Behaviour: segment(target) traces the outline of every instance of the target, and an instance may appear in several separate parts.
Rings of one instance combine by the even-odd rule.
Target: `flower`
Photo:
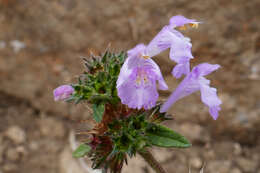
[[[189,25],[197,28],[199,23],[200,23],[193,19],[188,19],[183,16],[179,15],[172,17],[169,22],[169,25],[167,26],[168,30],[168,37],[171,37],[170,55],[170,59],[171,59],[177,63],[177,64],[172,71],[173,76],[177,78],[179,78],[184,74],[188,74],[190,69],[190,61],[193,57],[191,51],[192,45],[189,38],[183,36],[180,32],[176,30],[176,28],[185,29],[186,29],[187,25]]]
[[[70,97],[73,92],[74,92],[74,88],[72,86],[68,85],[62,85],[60,86],[53,91],[54,99],[56,101],[65,100]]]
[[[213,64],[203,63],[199,65],[193,68],[193,69],[183,80],[176,89],[170,96],[167,101],[163,104],[160,110],[160,112],[166,112],[170,107],[172,105],[177,101],[182,98],[191,94],[199,90],[200,90],[201,94],[201,99],[204,104],[208,107],[209,107],[209,112],[213,118],[214,119],[216,120],[218,116],[218,111],[222,110],[221,109],[220,106],[222,103],[220,99],[218,98],[216,89],[209,86],[210,82],[210,81],[203,76],[207,75],[216,70],[220,67],[218,64],[212,65]]]
[[[127,104],[131,108],[136,108],[140,109],[142,108],[148,109],[156,105],[156,101],[158,98],[158,93],[156,87],[157,80],[159,84],[159,89],[164,90],[168,88],[163,78],[158,65],[150,58],[156,55],[169,48],[170,48],[170,58],[178,64],[175,67],[172,72],[176,78],[180,78],[184,74],[188,74],[190,71],[190,66],[189,61],[193,57],[191,53],[191,48],[192,46],[189,38],[183,36],[179,31],[175,30],[176,27],[180,27],[189,24],[199,24],[195,20],[186,18],[182,16],[175,16],[170,19],[170,24],[162,28],[162,29],[150,42],[147,46],[143,44],[139,44],[135,47],[127,52],[128,56],[121,69],[117,82],[117,88],[118,94],[123,104]]]
[[[149,57],[155,53],[151,54],[152,50],[149,46],[145,46],[144,44],[138,44],[137,46],[127,52],[128,53],[128,57],[121,68],[119,76],[117,82],[117,87],[118,95],[121,99],[122,103],[128,105],[128,107],[133,108],[142,109],[140,108],[149,109],[155,106],[159,95],[157,91],[156,84],[158,80],[159,89],[164,90],[168,89],[168,87],[164,80],[159,67],[159,66]]]

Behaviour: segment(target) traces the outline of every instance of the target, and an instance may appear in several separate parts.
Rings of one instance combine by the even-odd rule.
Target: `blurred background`
[[[171,128],[181,133],[189,139],[193,144],[191,148],[182,150],[154,148],[153,152],[157,158],[169,172],[188,173],[190,168],[194,173],[199,172],[200,168],[205,164],[204,173],[260,173],[260,46],[260,0],[199,0],[195,1],[185,0],[131,0],[33,0],[0,0],[0,173],[84,173],[78,162],[71,157],[71,149],[69,141],[69,133],[74,128],[72,124],[89,116],[87,106],[54,102],[52,92],[58,85],[76,82],[76,76],[85,70],[80,56],[88,56],[90,50],[98,53],[104,51],[109,44],[112,51],[118,51],[130,49],[138,43],[148,43],[164,25],[168,24],[169,17],[179,14],[204,22],[196,29],[189,29],[183,33],[191,38],[193,45],[193,54],[196,58],[191,61],[192,66],[204,62],[221,64],[222,68],[207,77],[212,80],[212,86],[218,88],[218,93],[223,102],[219,119],[215,121],[211,118],[206,107],[201,103],[199,92],[177,102],[169,111],[176,119],[166,124]],[[167,51],[154,58],[161,68],[169,86],[169,91],[161,93],[162,99],[166,99],[180,81],[175,80],[170,73],[175,64],[169,60]],[[128,166],[123,168],[123,173],[153,173],[150,169],[139,157],[130,161]]]

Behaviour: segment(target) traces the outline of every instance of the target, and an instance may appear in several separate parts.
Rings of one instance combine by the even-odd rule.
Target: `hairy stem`
[[[138,152],[143,158],[153,169],[156,173],[167,173],[158,162],[148,150],[144,150],[146,151],[140,151]]]

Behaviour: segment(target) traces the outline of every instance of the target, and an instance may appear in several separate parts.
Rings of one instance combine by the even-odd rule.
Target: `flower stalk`
[[[154,157],[149,150],[143,150],[145,151],[140,151],[138,152],[141,157],[142,155],[142,157],[156,173],[167,173],[165,169],[163,169],[163,168],[160,164]]]

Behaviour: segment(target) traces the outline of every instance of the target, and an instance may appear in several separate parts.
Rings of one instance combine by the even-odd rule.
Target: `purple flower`
[[[177,27],[181,29],[185,29],[187,24],[191,25],[193,27],[197,27],[199,23],[196,20],[192,19],[188,19],[183,16],[179,15],[175,16],[173,16],[170,20],[169,24],[164,31],[168,34],[164,34],[169,36],[167,37],[170,38],[170,59],[171,59],[177,63],[177,64],[172,71],[173,76],[177,78],[179,78],[184,74],[188,74],[190,69],[190,61],[193,57],[191,51],[192,45],[189,38],[183,36],[179,31],[175,30],[176,26]]]
[[[138,44],[137,46],[127,52],[128,53],[128,57],[124,63],[121,69],[117,82],[117,87],[118,95],[121,99],[122,103],[128,105],[128,107],[133,108],[142,109],[140,108],[149,109],[155,105],[159,95],[158,94],[156,84],[158,80],[159,89],[164,90],[169,89],[163,78],[159,67],[150,57],[151,55],[149,50],[154,50],[149,47],[142,44]]]
[[[157,43],[158,47],[162,50],[167,49],[165,48],[170,48],[170,59],[176,62],[177,64],[174,68],[172,72],[172,73],[176,78],[180,78],[183,74],[188,74],[190,70],[190,66],[189,62],[193,57],[191,51],[192,44],[190,43],[190,39],[186,37],[184,37],[181,33],[176,30],[172,29],[168,26],[165,26],[150,44],[158,37],[159,37]]]
[[[190,66],[189,61],[193,57],[191,53],[191,48],[192,46],[189,38],[183,36],[179,31],[174,29],[183,25],[190,24],[197,24],[196,20],[187,19],[182,16],[175,16],[170,19],[170,24],[164,27],[153,39],[147,46],[143,44],[139,44],[135,47],[127,52],[128,53],[128,57],[122,67],[117,81],[117,86],[118,94],[123,104],[127,104],[131,108],[142,108],[148,109],[154,106],[158,97],[158,93],[156,87],[157,80],[159,84],[159,89],[164,90],[168,88],[163,78],[158,65],[150,58],[152,57],[169,48],[170,48],[170,58],[178,64],[175,67],[172,72],[175,77],[178,78],[182,76],[182,74],[188,74],[190,71]]]
[[[207,63],[203,63],[199,65],[193,68],[193,69],[184,79],[170,96],[167,101],[163,104],[161,110],[160,108],[160,112],[166,112],[176,101],[197,91],[200,90],[201,94],[201,99],[204,104],[208,107],[209,107],[209,112],[213,118],[214,119],[216,120],[218,116],[218,111],[221,111],[220,104],[222,104],[221,100],[218,98],[216,89],[209,86],[210,82],[210,81],[203,76],[207,75],[216,70],[221,66],[217,65],[212,65]]]
[[[74,92],[74,88],[72,86],[68,85],[62,85],[60,86],[53,91],[54,96],[54,100],[56,101],[65,100],[70,97],[73,92]]]
[[[199,23],[201,22],[199,22],[194,19],[190,19],[183,17],[185,16],[179,15],[175,15],[177,16],[173,16],[170,20],[170,27],[173,28],[179,27],[180,29],[184,29],[184,31],[187,27],[188,24],[189,26],[197,28]]]

